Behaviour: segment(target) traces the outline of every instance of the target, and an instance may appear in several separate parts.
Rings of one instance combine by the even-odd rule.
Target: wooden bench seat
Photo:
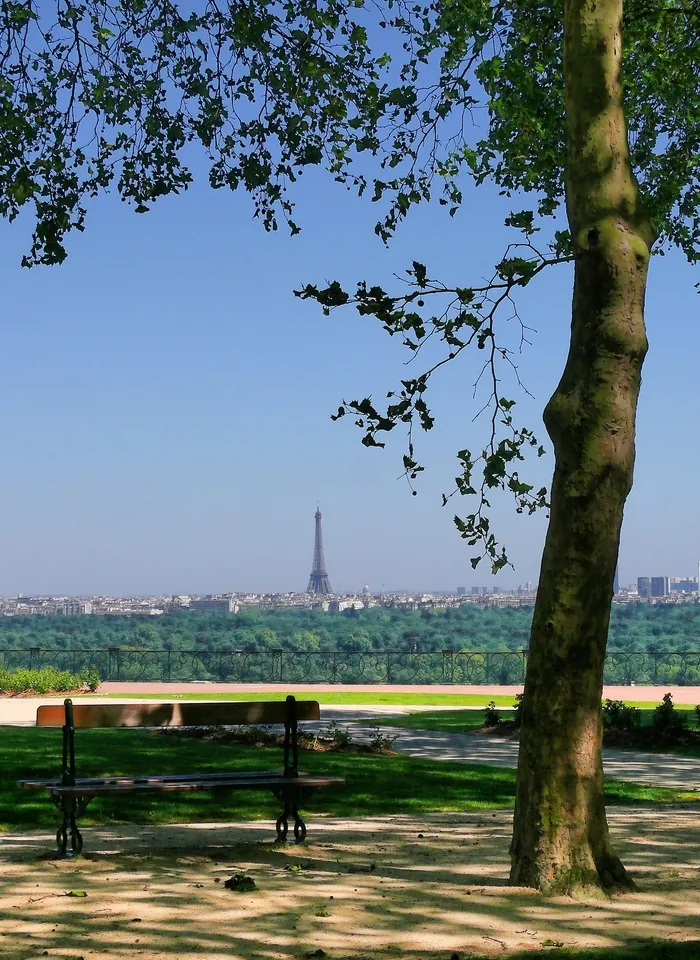
[[[254,788],[266,789],[286,784],[280,773],[266,777],[257,777],[252,774],[246,777],[228,776],[215,780],[211,779],[204,780],[194,777],[185,777],[169,780],[159,777],[129,778],[85,781],[77,780],[75,785],[64,786],[59,782],[39,782],[23,781],[22,786],[30,788],[36,786],[46,789],[53,796],[92,796],[135,792],[140,790],[177,791],[182,792],[225,788],[229,789]],[[296,779],[296,785],[311,788],[329,786],[339,782],[336,778],[324,778],[301,775]]]
[[[308,775],[298,771],[298,721],[320,719],[320,709],[317,701],[297,701],[290,695],[284,702],[172,703],[74,705],[71,699],[66,699],[63,705],[42,705],[37,712],[37,726],[63,727],[63,760],[61,777],[54,779],[28,779],[17,782],[23,789],[45,789],[63,815],[57,834],[58,856],[63,857],[77,856],[84,846],[77,822],[94,796],[124,795],[144,791],[169,792],[186,792],[206,790],[270,790],[285,806],[276,823],[277,839],[286,840],[291,817],[295,841],[302,842],[306,836],[306,827],[299,813],[299,801],[315,789],[344,784],[341,778]],[[178,726],[201,727],[284,723],[284,765],[282,770],[231,770],[214,773],[152,774],[138,776],[76,777],[75,728],[154,728]]]

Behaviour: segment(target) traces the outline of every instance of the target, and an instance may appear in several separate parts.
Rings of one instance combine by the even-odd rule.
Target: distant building
[[[457,587],[457,594],[458,596],[462,596],[466,595],[466,587],[462,586],[458,586],[460,587]]]
[[[471,589],[471,595],[479,595],[480,593],[480,588],[477,586],[472,586]]]
[[[225,599],[203,598],[202,599],[190,600],[189,609],[196,612],[208,612],[231,613],[237,612],[238,607],[231,598]]]
[[[696,592],[698,591],[698,581],[693,579],[676,578],[672,578],[670,585],[671,592],[687,593]]]
[[[93,611],[92,603],[88,602],[74,601],[68,601],[63,606],[62,612],[66,615],[71,616],[91,615]]]
[[[664,597],[670,594],[670,584],[669,577],[652,577],[650,583],[651,597]]]
[[[354,599],[348,599],[344,600],[332,600],[328,602],[328,606],[327,608],[329,612],[342,612],[348,609],[354,609],[358,610],[362,609],[364,605],[362,601]]]
[[[651,585],[649,577],[637,577],[637,590],[639,598],[647,598],[651,596]]]

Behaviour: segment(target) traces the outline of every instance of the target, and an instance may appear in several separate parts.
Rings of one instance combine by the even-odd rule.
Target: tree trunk
[[[642,365],[647,348],[643,311],[649,253],[654,239],[652,225],[643,211],[629,159],[622,103],[621,21],[623,0],[566,0],[564,57],[568,135],[566,183],[567,211],[575,255],[573,307],[570,350],[563,376],[543,415],[555,452],[550,521],[542,561],[526,677],[513,839],[511,882],[551,892],[569,892],[582,887],[629,887],[632,883],[610,844],[603,797],[601,700],[605,651],[624,503],[632,485],[636,410]]]

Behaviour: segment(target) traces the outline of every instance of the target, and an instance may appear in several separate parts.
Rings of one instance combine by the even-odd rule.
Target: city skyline
[[[409,595],[465,597],[516,594],[531,595],[536,594],[537,584],[529,581],[512,586],[488,586],[484,584],[433,585],[409,588],[405,586],[391,585],[371,586],[365,582],[361,587],[355,585],[335,591],[331,589],[321,549],[321,565],[317,563],[317,533],[311,578],[305,590],[298,587],[279,590],[246,590],[233,587],[222,590],[203,591],[199,590],[132,593],[107,592],[93,593],[86,592],[64,593],[53,591],[40,591],[11,594],[0,593],[0,600],[27,600],[32,598],[76,600],[95,598],[183,598],[240,597],[245,596],[310,597],[312,601],[325,596],[394,596]],[[648,598],[697,593],[700,585],[700,561],[695,575],[670,576],[666,575],[651,576],[641,575],[627,582],[616,577],[616,594]],[[313,590],[314,577],[320,575],[326,577],[327,589]],[[317,507],[315,519],[317,531],[319,527],[320,511]]]
[[[470,569],[465,582],[439,585],[432,583],[403,585],[393,584],[385,578],[380,578],[381,583],[368,587],[368,577],[356,577],[354,583],[345,583],[336,592],[332,589],[326,567],[320,508],[318,504],[314,515],[315,529],[312,569],[306,588],[302,589],[299,584],[303,577],[296,577],[297,582],[280,588],[273,588],[266,586],[247,587],[232,585],[191,589],[144,590],[140,592],[112,590],[89,591],[34,590],[3,592],[0,584],[0,599],[11,599],[23,597],[64,598],[116,597],[129,598],[170,597],[182,596],[203,597],[231,595],[280,596],[326,595],[341,596],[357,596],[367,591],[374,595],[398,596],[408,594],[457,596],[479,594],[493,594],[530,593],[532,581],[518,581],[516,570],[511,577],[490,577],[490,585],[484,582],[474,583],[476,570]],[[697,561],[694,573],[670,574],[626,576],[620,575],[618,563],[614,582],[621,594],[638,592],[640,597],[662,597],[678,592],[697,592],[700,581],[700,561]],[[671,585],[679,582],[686,585],[681,589]],[[662,590],[660,581],[666,581]],[[642,589],[642,581],[647,583]]]

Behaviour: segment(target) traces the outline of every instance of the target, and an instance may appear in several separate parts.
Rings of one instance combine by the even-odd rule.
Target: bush
[[[352,741],[351,735],[347,727],[341,728],[336,720],[332,720],[327,726],[319,731],[318,739],[323,740],[329,740],[339,744],[343,747],[347,747],[351,745]]]
[[[101,682],[100,674],[95,667],[83,669],[78,675],[81,686],[85,687],[92,692],[96,691],[99,687]]]
[[[672,694],[669,692],[664,696],[661,704],[655,708],[651,723],[656,731],[664,731],[677,730],[687,725],[687,717],[682,713],[676,710],[673,703]]]
[[[381,732],[378,724],[374,723],[368,725],[371,732],[371,736],[368,742],[370,749],[375,752],[380,752],[391,751],[399,735],[389,735]]]
[[[495,701],[491,700],[488,704],[484,712],[484,726],[489,727],[496,727],[500,722],[500,714],[496,706]]]
[[[22,669],[11,671],[4,669],[0,669],[0,693],[9,693],[16,694],[29,692],[43,695],[47,694],[68,692],[86,688],[96,690],[100,682],[99,674],[93,669],[84,671],[78,675],[51,667],[47,667],[39,669]]]
[[[605,728],[612,727],[619,729],[629,730],[640,727],[641,722],[641,713],[638,707],[626,705],[623,701],[617,700],[606,699],[603,705],[603,723]]]
[[[513,723],[516,729],[520,729],[522,724],[523,704],[524,694],[515,694],[516,703],[513,706],[514,712]]]

